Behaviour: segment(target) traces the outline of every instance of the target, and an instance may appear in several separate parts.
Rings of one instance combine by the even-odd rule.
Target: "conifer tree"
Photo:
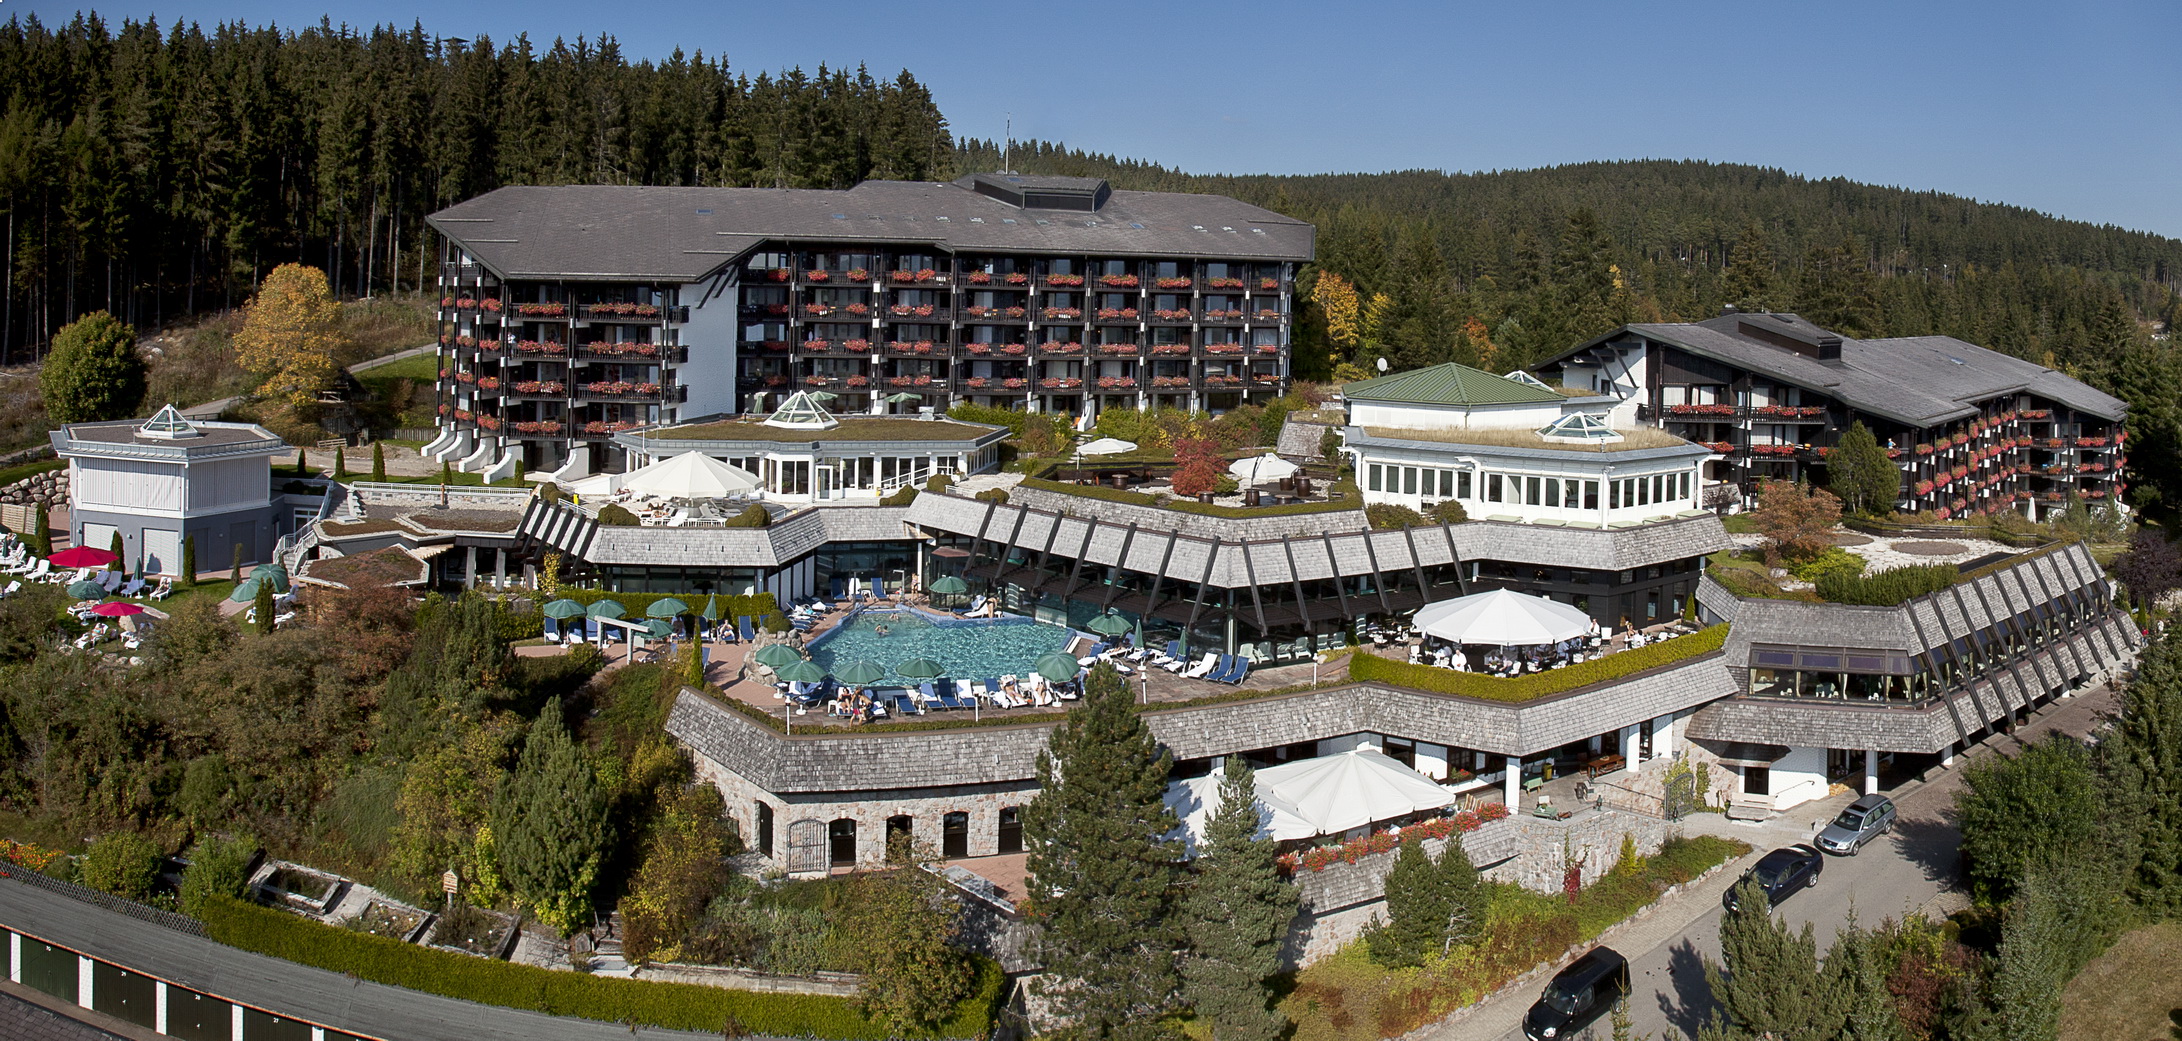
[[[384,457],[383,444],[375,441],[372,446],[371,475],[370,479],[374,482],[384,482],[387,476]]]
[[[48,506],[42,502],[37,504],[33,514],[32,529],[28,534],[32,548],[41,556],[51,555],[50,515]]]
[[[1770,902],[1762,886],[1753,878],[1738,882],[1736,908],[1722,915],[1719,934],[1723,965],[1705,960],[1705,975],[1711,991],[1734,1025],[1753,1035],[1769,1035],[1777,1041],[1832,1041],[1846,1019],[1849,990],[1840,978],[1822,971],[1811,926],[1807,923],[1799,936],[1771,915]]]
[[[1458,835],[1451,835],[1434,864],[1438,883],[1447,903],[1447,915],[1441,951],[1470,942],[1478,936],[1484,924],[1485,905],[1488,895],[1480,875]]]
[[[245,559],[245,548],[240,542],[236,542],[232,548],[231,572],[230,581],[238,586],[242,581],[242,569]]]
[[[1901,472],[1862,421],[1855,421],[1840,437],[1826,457],[1828,487],[1849,512],[1863,514],[1882,514],[1891,510],[1899,492]]]
[[[257,587],[253,603],[253,618],[255,627],[260,634],[270,634],[275,630],[274,611],[275,596],[272,581],[262,579],[256,583]]]
[[[195,539],[193,535],[184,535],[179,583],[184,588],[193,588],[196,584],[197,560]]]
[[[1193,947],[1181,964],[1185,998],[1199,1017],[1211,1022],[1214,1041],[1274,1041],[1284,1030],[1285,1017],[1269,1007],[1269,979],[1281,970],[1279,949],[1295,914],[1299,899],[1295,886],[1278,875],[1276,846],[1271,840],[1257,838],[1261,825],[1252,769],[1237,755],[1225,761],[1218,809],[1208,820],[1198,853],[1196,884],[1184,904],[1185,933]]]
[[[531,727],[515,770],[505,778],[493,801],[492,826],[500,875],[513,894],[539,918],[566,933],[591,924],[592,892],[612,832],[607,802],[592,770],[563,727],[560,700],[551,699]]]
[[[337,480],[346,478],[345,454],[344,449],[337,447],[335,452],[332,476]]]
[[[1452,910],[1438,870],[1420,842],[1404,842],[1384,882],[1387,921],[1365,930],[1365,938],[1372,960],[1390,967],[1420,966],[1428,955],[1440,952],[1446,941],[1447,926]]]
[[[1078,1037],[1126,1040],[1168,1036],[1160,1018],[1173,1006],[1178,984],[1175,952],[1182,942],[1174,918],[1179,848],[1169,837],[1179,824],[1163,800],[1172,755],[1160,747],[1137,712],[1127,686],[1109,664],[1102,663],[1089,674],[1083,699],[1055,731],[1036,763],[1040,792],[1024,810],[1023,821],[1028,851],[1030,911],[1040,925],[1038,943],[1048,969],[1058,978],[1054,1006]]]
[[[2069,943],[2064,914],[2046,874],[2037,872],[2026,878],[2009,906],[1987,994],[1989,1008],[1968,1033],[1972,1041],[2055,1041],[2059,1033],[2059,991],[2074,972],[2067,964]]]
[[[137,352],[135,330],[106,311],[96,311],[63,327],[55,336],[38,378],[46,412],[56,422],[67,423],[124,418],[134,413],[145,392],[144,364]]]
[[[2125,886],[2130,897],[2150,917],[2164,918],[2182,917],[2182,651],[2169,629],[2156,638],[2139,659],[2136,677],[2122,690],[2120,714],[2112,734],[2099,745],[2100,803],[2119,816],[2134,840]]]
[[[1771,311],[1775,258],[1768,243],[1763,226],[1754,218],[1747,222],[1732,248],[1722,280],[1722,294],[1726,301],[1745,311]]]

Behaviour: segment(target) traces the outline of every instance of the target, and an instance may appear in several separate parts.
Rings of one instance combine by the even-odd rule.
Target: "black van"
[[[1629,989],[1629,968],[1625,958],[1610,948],[1601,946],[1587,952],[1554,977],[1525,1016],[1523,1027],[1525,1037],[1535,1041],[1550,1041],[1575,1035],[1608,1011]]]

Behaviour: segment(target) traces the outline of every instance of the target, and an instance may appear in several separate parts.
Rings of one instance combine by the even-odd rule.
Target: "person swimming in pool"
[[[883,624],[874,625],[874,635],[881,637],[885,637],[891,635],[887,626]]]

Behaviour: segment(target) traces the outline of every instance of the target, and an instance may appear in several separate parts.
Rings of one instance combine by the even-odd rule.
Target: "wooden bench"
[[[1528,792],[1535,791],[1541,787],[1545,782],[1545,778],[1541,775],[1533,775],[1524,778],[1521,783],[1523,791]]]
[[[1602,774],[1610,773],[1626,767],[1626,758],[1619,754],[1610,754],[1595,758],[1584,764],[1588,778],[1595,779]]]

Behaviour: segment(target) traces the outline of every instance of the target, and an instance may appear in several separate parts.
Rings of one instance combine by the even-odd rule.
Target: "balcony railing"
[[[1037,353],[1043,357],[1079,357],[1083,355],[1085,349],[1082,343],[1073,341],[1044,342],[1037,345]]]
[[[641,364],[652,364],[664,361],[687,360],[686,348],[651,343],[627,341],[592,341],[576,345],[573,356],[579,359],[613,361]]]
[[[687,399],[687,387],[655,383],[635,383],[614,381],[579,384],[576,389],[576,399],[588,401],[636,401],[666,403],[678,403]]]
[[[571,310],[568,304],[556,302],[518,302],[507,306],[503,313],[514,321],[547,320],[560,321],[570,317]]]
[[[917,341],[887,341],[883,352],[890,357],[943,357],[949,353],[947,345],[928,340]]]
[[[542,421],[511,421],[505,424],[507,432],[518,438],[560,438],[568,435],[568,424],[563,420],[544,420]]]
[[[874,314],[873,306],[867,303],[829,304],[805,303],[796,309],[796,316],[806,321],[823,320],[854,322],[868,321]]]
[[[798,349],[800,354],[827,356],[867,356],[873,352],[873,341],[859,338],[843,340],[809,339],[801,342]]]
[[[565,399],[567,395],[567,383],[559,381],[521,380],[508,384],[505,390],[508,396],[519,398],[538,399]]]
[[[1147,312],[1148,321],[1153,324],[1189,324],[1195,320],[1195,312],[1188,308],[1175,308],[1173,309],[1153,309]]]
[[[1142,349],[1137,343],[1113,343],[1111,344],[1097,344],[1092,349],[1093,353],[1099,357],[1132,358],[1141,357]]]
[[[1028,321],[1029,312],[1027,308],[1022,306],[981,306],[973,305],[960,308],[963,321],[990,324],[996,323],[1019,324]]]
[[[907,390],[917,392],[946,392],[949,382],[947,378],[924,375],[892,376],[884,377],[879,381],[887,390]]]
[[[959,282],[964,285],[1002,289],[1029,289],[1032,279],[1029,274],[1021,272],[991,273],[987,272],[970,272],[959,276]]]
[[[960,382],[965,390],[991,392],[1022,392],[1028,389],[1032,381],[1022,377],[967,377]]]
[[[934,322],[946,322],[952,319],[952,308],[944,305],[921,304],[917,305],[903,304],[892,304],[885,307],[882,313],[884,317],[899,321]]]
[[[907,286],[944,287],[951,284],[951,275],[933,269],[925,268],[910,270],[895,270],[886,272],[884,280],[888,285],[898,287]]]
[[[960,352],[966,356],[978,358],[1005,359],[1010,358],[1020,359],[1029,357],[1030,347],[1026,343],[971,343],[962,345]]]
[[[799,279],[804,285],[839,285],[857,287],[867,286],[875,280],[871,269],[858,267],[846,269],[824,268],[808,268],[800,270]]]
[[[681,323],[688,322],[688,307],[680,305],[668,306],[643,303],[623,303],[609,302],[578,305],[578,317],[584,320],[629,323],[647,323],[663,321]]]
[[[1134,325],[1140,320],[1138,308],[1126,307],[1124,308],[1098,308],[1094,316],[1095,323],[1103,325]]]
[[[1139,381],[1133,376],[1099,376],[1093,381],[1096,389],[1103,392],[1127,391],[1132,392],[1137,389]]]
[[[1202,317],[1205,322],[1216,324],[1243,324],[1246,320],[1246,311],[1242,309],[1206,309],[1203,313]]]

